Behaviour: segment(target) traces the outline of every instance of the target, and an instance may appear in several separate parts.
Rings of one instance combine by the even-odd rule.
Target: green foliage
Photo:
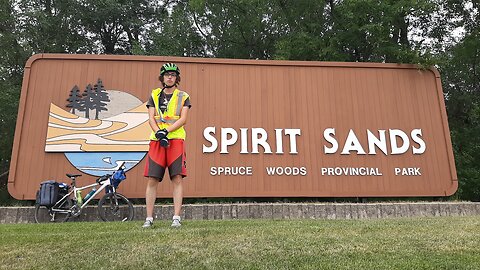
[[[156,23],[160,18],[155,10],[162,8],[152,1],[142,0],[87,0],[83,1],[67,1],[77,3],[78,9],[74,16],[85,33],[82,38],[90,40],[94,46],[93,51],[98,53],[115,54],[131,54],[134,46],[139,44],[147,28]]]
[[[278,42],[277,58],[283,59],[370,62],[421,63],[425,60],[420,51],[416,51],[413,46],[415,42],[408,39],[408,32],[413,28],[412,16],[418,20],[427,20],[428,16],[437,11],[434,5],[428,5],[429,1],[414,1],[404,0],[400,1],[357,0],[353,1],[334,1],[316,2],[313,6],[310,1],[297,8],[296,2],[289,2],[280,7],[287,18],[287,23],[292,30]],[[297,19],[288,19],[289,11],[296,8],[301,13],[292,15]]]
[[[18,43],[15,36],[17,32],[15,25],[12,6],[10,1],[0,1],[0,46],[2,49],[0,56],[0,94],[0,128],[0,174],[8,170],[9,162],[10,157],[17,111],[20,88],[23,62],[26,58],[22,48]]]
[[[205,47],[205,43],[195,29],[188,17],[188,4],[181,2],[171,8],[171,14],[161,21],[160,30],[156,28],[152,28],[148,34],[149,36],[149,42],[145,44],[146,49],[144,54],[153,55],[182,56],[196,57],[207,56],[207,53]]]
[[[27,58],[36,53],[88,53],[165,55],[230,58],[375,62],[414,63],[425,69],[435,64],[441,71],[460,186],[457,198],[475,200],[480,200],[480,162],[477,150],[480,146],[479,113],[480,13],[478,0],[328,0],[324,1],[304,0],[291,1],[285,0],[264,1],[258,0],[172,0],[162,1],[140,0],[44,0],[40,1],[18,0],[0,0],[0,90],[2,94],[0,98],[0,174],[8,169],[24,66]],[[6,176],[0,179],[0,189],[5,186]],[[454,32],[455,28],[463,31]]]
[[[12,141],[14,134],[14,128],[16,124],[16,119],[20,89],[18,87],[7,82],[0,81],[0,92],[2,93],[0,96],[0,104],[3,104],[0,108],[0,123],[1,127],[0,132],[0,137],[5,139],[0,140],[0,169],[1,173],[2,173],[8,170],[9,160],[12,148],[11,149]]]
[[[459,189],[456,196],[463,199],[480,201],[480,76],[480,7],[478,1],[448,1],[447,10],[457,18],[456,24],[464,27],[465,35],[458,43],[451,44],[441,55],[440,70],[443,76],[443,87],[446,98],[446,103],[457,170],[459,181]]]
[[[208,55],[216,57],[227,58],[268,59],[272,58],[275,48],[275,43],[278,37],[283,31],[281,25],[277,24],[273,17],[272,11],[276,2],[270,1],[246,0],[235,1],[231,0],[217,1],[208,1],[199,0],[195,1],[189,1],[188,9],[185,17],[190,19],[190,23],[195,26],[197,31],[205,43],[205,50]]]
[[[39,1],[21,0],[17,2],[18,8],[16,12],[16,24],[19,29],[17,39],[30,54],[46,52],[51,53],[85,53],[92,52],[91,48],[92,44],[89,40],[85,38],[86,33],[85,28],[77,23],[77,15],[79,11],[79,5],[74,1],[63,0],[55,1],[51,0]]]
[[[480,37],[478,29],[473,33],[468,35],[458,44],[453,47],[445,57],[445,63],[442,67],[442,71],[444,75],[444,90],[446,94],[446,102],[458,175],[459,181],[459,191],[457,195],[459,198],[471,200],[480,201],[480,95]]]

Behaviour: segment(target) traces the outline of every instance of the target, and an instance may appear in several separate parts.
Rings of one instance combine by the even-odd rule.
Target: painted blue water
[[[64,153],[66,157],[72,165],[82,172],[90,175],[97,176],[101,176],[106,174],[110,174],[116,170],[121,163],[125,162],[126,171],[130,170],[138,164],[145,156],[147,152],[77,152]]]

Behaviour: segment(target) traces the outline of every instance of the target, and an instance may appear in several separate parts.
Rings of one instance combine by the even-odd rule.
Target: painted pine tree
[[[79,89],[77,85],[75,85],[71,90],[69,96],[68,100],[67,98],[68,103],[65,107],[72,108],[72,113],[75,114],[75,110],[78,109],[79,111],[83,111],[82,108],[82,99],[81,101],[82,96]]]
[[[99,113],[99,112],[108,110],[106,106],[107,104],[110,100],[108,94],[105,89],[102,80],[99,78],[97,82],[94,86],[95,99],[94,97],[93,102],[94,103],[93,107],[95,110],[95,119],[98,119]]]
[[[91,84],[88,84],[83,93],[83,97],[81,103],[82,103],[82,107],[81,111],[85,111],[85,118],[90,118],[90,110],[93,110],[95,105],[94,106],[95,102],[94,101],[96,97],[95,92],[93,89]]]

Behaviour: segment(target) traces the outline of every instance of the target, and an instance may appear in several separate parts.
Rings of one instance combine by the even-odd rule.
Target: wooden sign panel
[[[445,196],[453,194],[458,186],[440,78],[436,70],[420,70],[414,65],[285,61],[238,60],[164,57],[41,54],[32,56],[26,64],[8,184],[9,191],[16,199],[33,199],[41,181],[51,179],[68,183],[65,173],[83,173],[79,184],[92,183],[96,177],[112,171],[123,161],[127,166],[127,180],[121,183],[120,191],[130,198],[144,198],[146,181],[143,175],[150,131],[145,104],[154,88],[160,87],[158,76],[161,65],[166,62],[175,62],[181,69],[180,89],[189,93],[192,105],[186,126],[187,162],[188,177],[184,181],[185,197],[373,197],[396,196]],[[158,197],[171,197],[171,185],[167,174],[158,191]]]

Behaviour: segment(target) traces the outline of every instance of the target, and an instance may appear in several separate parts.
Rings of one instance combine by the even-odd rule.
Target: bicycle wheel
[[[108,193],[101,198],[98,204],[98,213],[100,217],[104,221],[132,221],[134,214],[134,209],[132,203],[123,195],[119,193]]]
[[[49,207],[41,206],[37,204],[35,206],[35,215],[34,213],[35,221],[39,223],[58,222],[59,223],[67,221],[71,217],[70,213],[65,212],[72,207],[72,201],[68,198],[61,202],[54,210],[53,207]],[[60,211],[54,211],[58,209]]]

